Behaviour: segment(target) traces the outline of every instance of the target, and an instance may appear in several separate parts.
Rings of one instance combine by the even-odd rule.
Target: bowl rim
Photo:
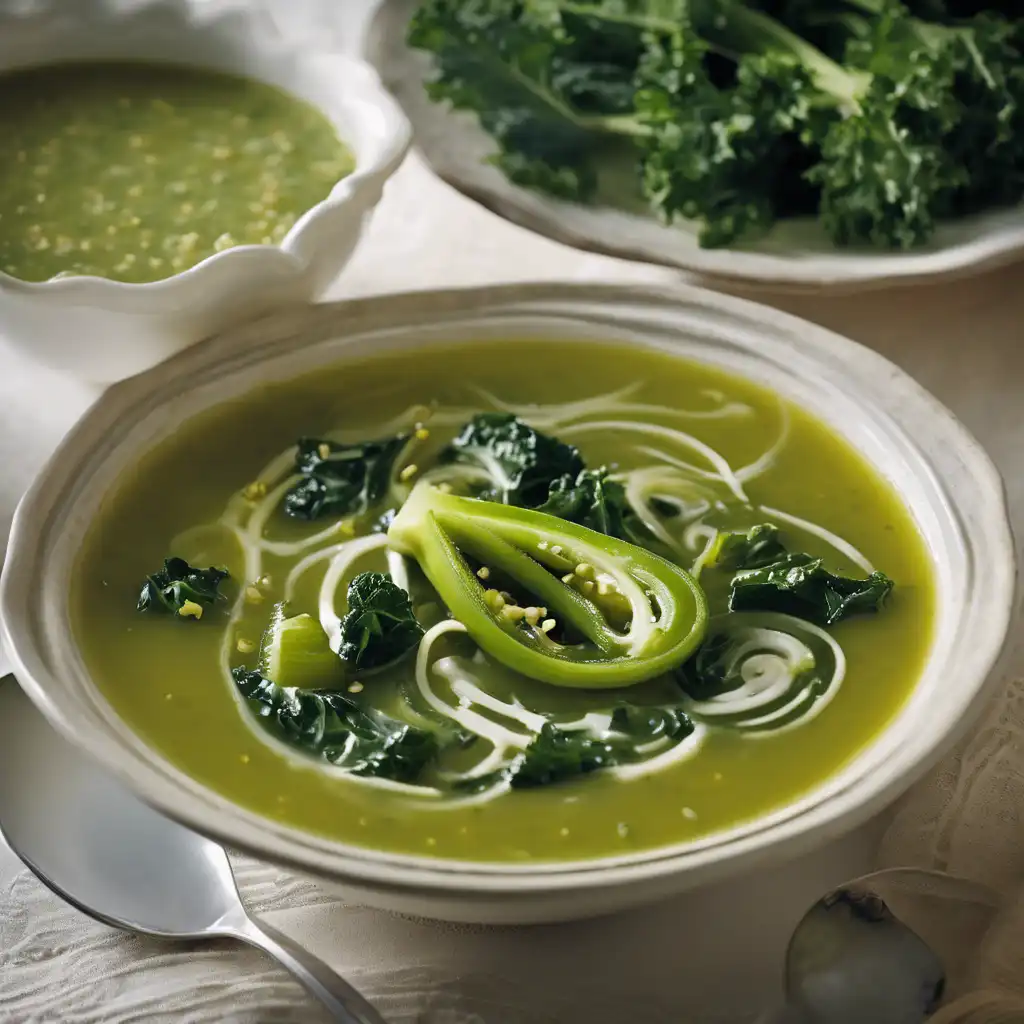
[[[0,296],[95,303],[104,302],[127,306],[194,284],[196,277],[207,273],[212,266],[234,261],[240,255],[291,262],[300,273],[316,256],[301,253],[303,239],[311,225],[350,205],[372,209],[383,185],[401,165],[412,144],[412,127],[398,103],[385,87],[373,66],[354,52],[341,49],[337,42],[324,38],[287,40],[275,22],[258,9],[252,11],[232,5],[199,13],[185,0],[151,0],[146,4],[116,9],[106,3],[87,6],[71,15],[74,25],[108,29],[148,17],[153,10],[170,9],[183,15],[182,27],[176,30],[184,36],[213,32],[228,22],[242,18],[259,27],[265,46],[301,53],[305,64],[330,61],[345,83],[345,93],[336,100],[353,121],[381,124],[380,139],[372,146],[362,146],[340,132],[322,105],[303,100],[288,87],[273,86],[293,99],[308,103],[327,119],[353,157],[353,170],[335,182],[325,197],[301,213],[280,243],[234,245],[208,256],[177,273],[148,282],[127,282],[93,274],[28,281],[0,270]],[[99,63],[126,58],[112,57],[60,58],[23,63],[0,63],[0,75],[34,68],[73,63]],[[214,70],[218,67],[177,57],[172,59],[141,58],[146,63]],[[0,12],[0,24],[29,22],[35,15],[17,11]],[[62,20],[49,30],[55,39],[69,32],[69,24]],[[271,85],[257,70],[235,75]]]
[[[137,795],[167,815],[223,843],[314,876],[366,886],[381,892],[414,892],[513,900],[520,895],[631,885],[668,876],[709,879],[736,872],[749,863],[793,855],[861,825],[924,774],[968,729],[1002,681],[998,668],[1013,652],[1009,630],[1019,604],[1015,550],[1001,478],[987,453],[949,411],[905,373],[876,352],[815,325],[749,301],[686,286],[644,287],[609,284],[543,283],[390,294],[279,313],[226,333],[206,346],[187,350],[163,366],[115,387],[69,433],[17,508],[0,593],[0,617],[17,678],[35,704],[58,730],[130,785]],[[366,337],[380,327],[414,331],[426,318],[487,317],[512,308],[540,309],[575,304],[605,310],[642,309],[668,317],[686,310],[708,318],[707,337],[717,341],[743,326],[848,377],[851,385],[870,379],[877,389],[881,381],[901,409],[925,418],[927,433],[940,436],[958,470],[971,474],[982,520],[980,534],[965,539],[985,554],[987,606],[979,622],[982,641],[968,652],[972,684],[925,738],[895,754],[898,770],[854,779],[847,787],[775,822],[770,814],[756,816],[744,834],[715,833],[708,842],[682,843],[628,855],[523,866],[491,861],[461,861],[379,851],[330,840],[267,820],[192,782],[183,774],[163,771],[141,740],[113,742],[109,732],[86,718],[70,715],[52,693],[54,672],[45,664],[30,613],[47,531],[70,487],[86,461],[82,443],[93,450],[119,417],[141,419],[140,408],[181,382],[183,375],[205,367],[225,376],[241,367],[257,367],[281,356],[280,339],[294,329],[297,315],[310,336],[300,346],[314,348]],[[892,730],[891,722],[875,740]]]

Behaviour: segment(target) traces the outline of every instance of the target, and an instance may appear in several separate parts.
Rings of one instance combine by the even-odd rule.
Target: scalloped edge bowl
[[[283,305],[307,302],[320,296],[351,258],[388,180],[403,160],[411,141],[408,121],[369,65],[332,48],[310,49],[308,42],[288,37],[271,17],[259,9],[175,0],[147,0],[143,4],[114,0],[76,0],[76,5],[28,4],[0,13],[0,72],[70,60],[135,59],[181,63],[253,77],[308,101],[328,117],[355,158],[355,168],[319,204],[303,214],[280,245],[251,245],[229,248],[178,274],[152,283],[128,284],[92,276],[71,277],[30,284],[0,272],[0,338],[62,373],[103,385],[142,371],[197,341]]]
[[[491,923],[530,922],[584,917],[632,906],[803,851],[850,830],[890,803],[952,746],[1001,682],[998,671],[1017,604],[1015,552],[1000,477],[985,452],[949,412],[897,367],[865,347],[782,313],[701,290],[557,284],[413,293],[282,312],[198,347],[107,392],[68,436],[18,508],[0,590],[0,613],[17,678],[58,731],[121,777],[136,794],[167,814],[235,848],[323,879],[358,901],[418,916]],[[69,623],[68,582],[80,542],[106,494],[143,453],[173,433],[182,420],[269,382],[292,378],[350,357],[449,342],[495,343],[532,335],[580,343],[600,338],[668,350],[755,379],[805,408],[845,436],[896,489],[920,528],[933,559],[939,594],[935,637],[924,672],[910,699],[891,724],[841,771],[777,811],[695,842],[599,860],[521,865],[450,861],[358,848],[294,829],[243,809],[186,776],[133,735],[99,694],[74,644]]]

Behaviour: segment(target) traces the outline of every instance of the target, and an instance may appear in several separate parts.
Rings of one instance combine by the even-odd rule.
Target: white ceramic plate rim
[[[979,216],[940,225],[934,243],[919,251],[904,253],[841,252],[829,246],[823,238],[798,226],[783,226],[754,248],[700,249],[693,230],[684,226],[668,228],[653,219],[608,208],[586,207],[562,201],[512,184],[499,170],[485,161],[496,147],[471,113],[451,111],[426,99],[422,83],[432,74],[429,57],[404,46],[405,25],[415,0],[383,0],[364,40],[366,59],[375,66],[413,124],[414,139],[435,172],[455,188],[507,220],[568,245],[601,254],[687,270],[721,281],[800,291],[825,287],[836,291],[880,288],[950,276],[965,276],[1012,262],[1024,256],[1024,207],[991,211]]]
[[[126,781],[137,794],[172,817],[231,846],[334,880],[366,883],[380,890],[479,893],[514,900],[517,894],[636,883],[668,875],[714,878],[751,862],[798,852],[859,825],[900,793],[964,732],[1001,681],[994,670],[1007,652],[1008,629],[1017,603],[1015,558],[1001,481],[989,458],[951,414],[901,371],[876,353],[795,318],[747,302],[694,289],[644,289],[587,285],[528,285],[390,296],[276,315],[198,349],[189,350],[158,370],[119,385],[73,429],[18,508],[0,591],[0,608],[16,673],[29,695],[58,729]],[[972,640],[943,650],[943,660],[964,683],[935,721],[921,712],[921,728],[894,747],[895,723],[852,762],[861,773],[843,773],[779,811],[695,843],[678,844],[624,857],[519,866],[382,853],[293,830],[238,807],[167,764],[127,731],[90,683],[78,655],[54,662],[54,644],[67,650],[66,590],[47,571],[80,536],[89,515],[76,513],[75,501],[116,450],[133,451],[133,442],[122,440],[159,409],[166,420],[176,415],[169,404],[191,374],[206,381],[197,388],[222,389],[229,379],[248,387],[265,380],[270,363],[287,373],[301,352],[319,353],[307,367],[344,358],[344,346],[379,342],[389,331],[447,338],[459,327],[508,332],[516,320],[573,323],[576,334],[640,339],[645,320],[682,333],[688,328],[725,352],[731,345],[770,366],[777,360],[780,380],[790,366],[832,378],[837,402],[843,393],[866,409],[862,432],[866,444],[896,445],[902,461],[940,505],[932,527],[950,540],[951,560],[963,559],[960,627]],[[81,679],[89,700],[74,707],[55,698],[68,671]],[[970,480],[969,507],[949,486],[947,474]],[[301,323],[302,343],[284,350],[281,340],[292,336]]]

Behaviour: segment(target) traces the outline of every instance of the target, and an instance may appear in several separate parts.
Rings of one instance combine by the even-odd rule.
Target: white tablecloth
[[[777,994],[784,944],[804,909],[828,887],[871,868],[883,822],[879,822],[798,862],[611,919],[540,928],[487,930],[409,921],[339,903],[304,884],[252,863],[239,863],[242,890],[250,905],[348,973],[394,1024],[697,1024],[747,1022]],[[232,947],[183,949],[118,934],[67,909],[0,849],[0,1021],[4,1024],[131,1022],[292,1022],[320,1020],[317,1010],[295,985],[257,954]],[[1019,410],[1024,373],[1024,266],[974,280],[866,296],[834,298],[763,295],[758,297],[867,343],[900,364],[947,404],[986,445],[1005,475],[1016,520],[1024,519],[1024,418]],[[575,252],[504,223],[434,179],[414,155],[393,180],[365,245],[336,288],[333,297],[504,280],[601,279],[672,281],[679,275]],[[57,441],[90,400],[86,391],[0,347],[0,529],[5,534],[17,498]],[[998,881],[1012,883],[1005,860],[988,864],[985,844],[952,837],[937,854],[926,808],[909,811],[910,846],[923,859],[968,874],[1002,873]],[[1015,812],[993,829],[1004,844],[1024,828]],[[971,786],[1002,785],[1002,775],[985,770],[962,775]],[[998,742],[1016,745],[1012,731]]]

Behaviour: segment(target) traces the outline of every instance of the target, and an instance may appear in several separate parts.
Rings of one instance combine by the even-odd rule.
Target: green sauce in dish
[[[70,611],[76,641],[104,699],[159,756],[250,811],[330,838],[383,850],[503,862],[602,857],[694,840],[782,808],[834,775],[887,726],[914,690],[932,642],[935,596],[930,558],[913,520],[887,482],[822,422],[748,381],[650,349],[510,338],[507,342],[420,349],[324,368],[312,376],[266,387],[184,423],[117,482],[94,521],[70,583]],[[627,617],[648,640],[600,652],[571,621],[605,620],[615,633]],[[695,576],[711,617],[698,652],[687,629],[701,614],[682,572]],[[770,583],[802,574],[812,582],[791,592]],[[440,530],[462,553],[449,558],[439,546]],[[646,581],[626,606],[630,573]],[[580,476],[589,481],[584,503],[574,502]]]
[[[37,67],[0,76],[0,271],[29,282],[69,275],[96,275],[126,282],[150,282],[184,271],[216,252],[238,244],[279,244],[299,217],[329,195],[333,186],[354,168],[352,157],[325,116],[310,105],[267,84],[227,74],[178,65],[107,62],[88,62]]]

